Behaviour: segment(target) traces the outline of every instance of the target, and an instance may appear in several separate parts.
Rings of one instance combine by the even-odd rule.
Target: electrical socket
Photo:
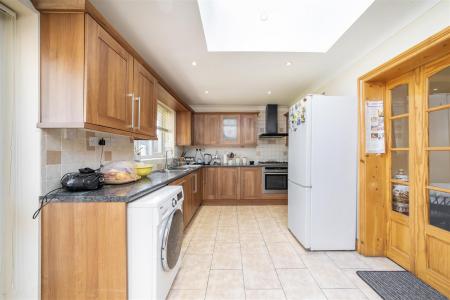
[[[89,137],[89,146],[92,147],[98,147],[99,145],[99,141],[102,137]],[[110,146],[111,144],[111,138],[109,137],[103,137],[104,141],[105,139],[105,146]]]

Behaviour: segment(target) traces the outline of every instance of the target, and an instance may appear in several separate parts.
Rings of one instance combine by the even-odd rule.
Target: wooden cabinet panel
[[[256,116],[256,114],[244,114],[242,115],[241,116],[241,128],[240,132],[241,138],[241,145],[244,146],[256,146],[257,142]]]
[[[192,187],[193,189],[192,180],[192,174],[190,174],[186,176],[171,183],[170,185],[178,185],[182,186],[184,195],[183,208],[183,219],[185,227],[188,225],[192,217],[193,213],[192,208],[193,194]]]
[[[41,237],[41,287],[42,299],[127,299],[127,274],[126,203],[111,202],[112,203],[51,203],[42,210]]]
[[[156,139],[156,116],[157,112],[156,89],[156,81],[149,71],[145,68],[136,60],[134,60],[134,94],[135,98],[134,111],[134,130],[138,133],[146,135],[150,138]]]
[[[250,200],[253,199],[260,199],[262,192],[262,172],[261,168],[257,167],[250,167],[246,168],[244,167],[240,169],[240,199]]]
[[[240,145],[241,141],[240,136],[240,115],[232,115],[226,114],[228,115],[220,115],[220,145]]]
[[[220,124],[221,118],[220,120],[220,115],[214,114],[205,114],[204,117],[204,139],[203,141],[205,145],[215,145],[220,144],[221,139],[220,136]]]
[[[221,200],[237,200],[239,193],[239,168],[227,167],[222,168],[218,168],[218,187],[217,192],[218,190],[217,198]]]
[[[197,210],[200,206],[203,198],[203,169],[201,169],[193,173],[193,198],[192,205],[193,209],[191,210],[193,211],[192,215],[194,215]]]
[[[188,146],[192,144],[192,113],[188,111],[182,112],[184,111],[177,111],[176,114],[176,144],[179,146]]]
[[[194,141],[194,145],[204,145],[205,143],[204,136],[205,138],[205,115],[203,114],[194,114],[193,120],[194,124],[193,129]]]
[[[133,57],[99,25],[88,15],[86,15],[86,98],[86,122],[93,124],[127,131],[131,131],[132,99],[129,95],[133,88]]]
[[[208,200],[216,200],[217,198],[218,182],[218,174],[219,168],[205,168],[204,171],[204,182],[203,195],[203,199]]]

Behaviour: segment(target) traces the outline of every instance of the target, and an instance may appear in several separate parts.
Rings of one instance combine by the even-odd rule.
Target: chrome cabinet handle
[[[126,96],[130,96],[131,97],[132,105],[132,109],[131,107],[132,113],[131,128],[134,129],[134,106],[135,98],[134,93],[130,93]]]
[[[138,125],[137,127],[140,131],[141,127],[141,97],[139,96],[137,97],[138,105]]]

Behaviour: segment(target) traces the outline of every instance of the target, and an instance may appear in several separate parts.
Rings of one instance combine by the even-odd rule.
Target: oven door
[[[264,193],[287,193],[288,187],[288,174],[286,173],[274,173],[266,172],[268,173],[264,173],[263,180],[263,189]]]

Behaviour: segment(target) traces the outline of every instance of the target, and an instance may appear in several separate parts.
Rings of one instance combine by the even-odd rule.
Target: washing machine
[[[127,205],[127,241],[128,251],[127,255],[128,273],[128,300],[162,300],[166,298],[179,269],[181,264],[181,248],[184,228],[182,206],[184,198],[182,186],[166,186]]]

